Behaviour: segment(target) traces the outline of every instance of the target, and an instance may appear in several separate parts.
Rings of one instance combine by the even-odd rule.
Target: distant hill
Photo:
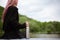
[[[0,6],[0,36],[2,36],[3,35],[2,26],[1,18],[2,14],[4,8]]]
[[[2,12],[4,8],[0,6],[0,18],[1,20]]]
[[[1,19],[2,15],[2,13],[4,8],[0,6],[0,30],[2,25]]]

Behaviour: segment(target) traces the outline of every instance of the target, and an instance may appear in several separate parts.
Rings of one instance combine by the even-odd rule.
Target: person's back
[[[18,0],[11,0],[10,2],[8,2],[8,5],[10,6],[6,7],[7,9],[5,9],[5,13],[3,15],[2,19],[3,19],[3,30],[4,30],[4,35],[2,36],[2,39],[17,39],[17,38],[21,38],[19,29],[23,29],[23,28],[26,28],[26,24],[25,23],[24,24],[21,24],[19,23],[19,17],[18,17],[18,8],[16,7],[17,6],[17,2]],[[12,3],[11,3],[12,2]],[[10,5],[9,5],[10,4]]]
[[[12,6],[10,6],[7,11],[6,14],[3,25],[3,29],[5,32],[3,36],[3,38],[11,39],[20,38],[21,38],[19,29],[25,28],[26,26],[25,22],[24,24],[20,24],[19,22],[18,13],[18,9],[16,7]]]
[[[13,31],[13,27],[16,28],[13,26],[17,26],[13,23],[15,22],[18,22],[19,18],[18,20],[18,9],[16,7],[12,6],[10,6],[7,11],[6,14],[5,19],[4,17],[3,29],[5,31],[10,31],[8,30]],[[11,28],[11,29],[10,30],[10,28]]]

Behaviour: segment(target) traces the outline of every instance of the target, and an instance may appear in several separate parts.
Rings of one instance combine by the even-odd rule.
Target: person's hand
[[[24,22],[26,23],[26,27],[29,27],[29,22],[28,21]]]

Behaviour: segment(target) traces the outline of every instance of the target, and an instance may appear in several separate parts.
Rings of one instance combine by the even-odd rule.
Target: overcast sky
[[[19,6],[17,6],[19,10],[18,10],[20,14],[25,15],[36,20],[44,22],[45,21],[60,21],[60,0],[19,0],[18,5]],[[5,6],[7,2],[7,0],[0,0],[0,6],[6,7]]]

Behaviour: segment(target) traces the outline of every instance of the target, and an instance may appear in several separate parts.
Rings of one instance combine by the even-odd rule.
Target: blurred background
[[[19,10],[18,9],[19,15],[19,21],[21,24],[25,22],[26,21],[30,22],[29,23],[30,29],[30,37],[33,38],[38,38],[45,37],[43,38],[48,37],[50,37],[55,38],[53,37],[59,38],[60,36],[60,0],[19,0],[18,5],[19,6],[17,6]],[[1,20],[3,9],[5,8],[7,1],[8,0],[0,0],[0,38],[4,33],[4,31],[2,29],[3,26]],[[24,31],[25,29],[23,29],[19,31],[25,32]]]

